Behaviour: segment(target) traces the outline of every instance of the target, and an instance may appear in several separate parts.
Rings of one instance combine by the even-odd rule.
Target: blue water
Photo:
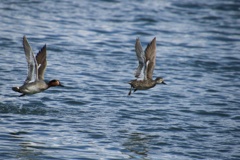
[[[199,1],[189,0],[141,0],[125,1],[115,0],[109,1],[67,0],[49,1],[1,0],[0,5],[0,141],[0,159],[25,160],[106,159],[185,160],[209,159],[214,160],[235,160],[240,159],[240,2],[236,0],[203,0]],[[48,64],[44,79],[58,79],[66,86],[52,88],[42,93],[18,98],[19,93],[13,92],[10,87],[22,85],[27,73],[27,67],[22,44],[22,35],[26,35],[35,53],[46,43]],[[160,76],[164,78],[167,85],[158,85],[150,90],[134,92],[131,96],[127,96],[130,86],[126,83],[134,78],[134,71],[138,64],[135,56],[134,45],[138,36],[141,40],[144,49],[155,36],[157,40],[157,56],[154,77]]]

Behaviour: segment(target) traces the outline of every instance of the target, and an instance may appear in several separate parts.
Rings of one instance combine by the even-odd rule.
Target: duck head
[[[165,83],[163,78],[161,77],[157,77],[155,80],[157,84],[165,84],[166,86],[166,83]]]
[[[58,86],[64,87],[60,82],[59,80],[51,80],[48,84],[49,87],[53,87]]]

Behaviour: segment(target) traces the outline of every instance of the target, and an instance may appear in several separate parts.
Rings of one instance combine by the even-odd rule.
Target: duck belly
[[[42,91],[40,88],[33,86],[27,86],[29,87],[25,87],[21,89],[20,89],[22,93],[29,94],[33,94],[38,93]]]
[[[25,94],[33,94],[41,92],[45,90],[46,88],[47,90],[47,85],[38,83],[38,84],[33,83],[29,83],[27,84],[26,84],[21,87],[20,86],[20,91]]]
[[[136,89],[141,90],[147,90],[153,87],[147,87],[141,86],[137,86]]]

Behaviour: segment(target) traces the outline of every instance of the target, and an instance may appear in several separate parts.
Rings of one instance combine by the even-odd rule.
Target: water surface
[[[240,159],[240,100],[240,2],[235,0],[203,0],[198,2],[191,0],[118,1],[85,1],[71,0],[47,1],[3,0],[0,4],[0,15],[1,19],[0,28],[0,84],[1,88],[0,97],[0,155],[1,159],[93,159],[134,159],[157,160],[161,159],[186,160],[198,159],[225,160],[235,160]],[[22,35],[26,35],[35,53],[45,44],[47,44],[48,64],[45,76],[47,80],[60,79],[65,88],[56,87],[35,95],[18,97],[19,93],[12,92],[11,87],[21,85],[26,77],[27,68],[22,45]],[[164,78],[167,85],[159,85],[147,91],[138,91],[127,97],[130,86],[126,83],[134,78],[133,74],[137,64],[134,48],[135,40],[139,37],[144,48],[155,36],[157,40],[157,56],[154,77],[160,76]]]

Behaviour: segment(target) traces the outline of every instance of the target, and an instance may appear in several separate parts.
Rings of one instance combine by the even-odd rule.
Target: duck
[[[144,52],[139,38],[136,39],[135,48],[136,55],[138,60],[139,64],[136,70],[135,75],[136,78],[140,78],[139,77],[144,66],[144,72],[143,70],[144,76],[143,80],[134,79],[129,82],[130,86],[130,90],[128,94],[129,95],[131,95],[132,91],[133,88],[135,90],[132,92],[136,92],[138,90],[147,90],[154,87],[158,84],[164,84],[166,85],[163,78],[161,77],[156,77],[153,81],[153,72],[155,67],[156,61],[156,37],[154,37],[152,41],[148,44]]]
[[[43,46],[36,56],[35,58],[34,53],[26,37],[27,36],[23,36],[23,46],[26,58],[28,65],[28,71],[27,76],[22,86],[18,87],[12,87],[12,90],[16,92],[23,93],[18,97],[21,97],[27,95],[34,94],[45,91],[46,90],[51,87],[59,86],[64,87],[61,83],[60,81],[55,79],[48,82],[47,83],[44,79],[44,75],[46,68],[47,64],[46,55],[47,57],[46,44]]]

